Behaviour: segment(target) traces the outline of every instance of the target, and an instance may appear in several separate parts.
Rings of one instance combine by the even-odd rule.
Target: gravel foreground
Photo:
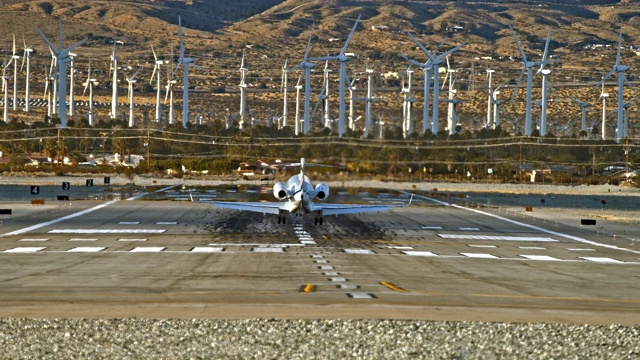
[[[116,359],[375,359],[640,359],[640,324],[632,327],[617,325],[523,324],[468,322],[404,321],[400,320],[278,320],[270,319],[234,320],[195,320],[105,319],[101,320],[0,318],[0,359],[69,359],[73,358]]]

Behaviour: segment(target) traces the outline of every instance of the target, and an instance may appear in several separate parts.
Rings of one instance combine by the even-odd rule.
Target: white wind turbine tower
[[[297,85],[295,86],[296,92],[296,96],[295,117],[295,133],[297,136],[300,132],[300,120],[299,116],[300,100],[300,94],[302,87],[300,84],[301,80],[301,75],[298,79]]]
[[[546,128],[546,124],[548,96],[548,76],[552,71],[549,69],[545,69],[544,67],[548,62],[548,48],[550,40],[551,27],[548,32],[548,35],[543,56],[541,61],[536,64],[540,64],[540,68],[537,73],[542,74],[542,93],[540,123],[540,136],[546,136],[547,132]]]
[[[135,79],[140,70],[139,68],[134,74],[134,75],[130,77],[125,73],[127,84],[128,82],[128,87],[129,109],[129,124],[128,122],[129,127],[134,127],[135,123],[134,114],[134,91],[133,84],[137,82],[136,81]]]
[[[427,56],[431,62],[433,71],[433,83],[434,93],[433,97],[434,99],[432,113],[432,133],[437,134],[439,130],[439,122],[438,124],[439,114],[439,67],[447,56],[455,52],[466,45],[466,41],[459,45],[437,56],[432,55],[416,38],[409,34],[411,38]]]
[[[500,93],[500,89],[502,86],[497,87],[492,93],[491,102],[492,100],[493,108],[493,121],[490,128],[494,129],[499,126],[500,126],[500,114],[501,106],[503,102],[502,100],[497,99],[497,97]]]
[[[156,99],[156,110],[155,121],[160,123],[162,116],[162,112],[160,98],[161,100],[161,75],[160,77],[161,66],[166,62],[159,60],[152,46],[152,51],[154,58],[155,63],[153,71],[149,83],[151,84],[155,75],[157,74],[157,82],[156,86],[157,90]]]
[[[313,25],[311,31],[306,49],[304,55],[303,60],[297,65],[288,71],[294,71],[300,68],[304,68],[305,74],[305,90],[304,113],[304,118],[303,133],[305,134],[309,131],[310,123],[310,104],[311,90],[310,85],[311,69],[315,67],[315,63],[307,61],[313,32]],[[296,129],[299,129],[298,119],[296,114]],[[298,134],[298,131],[295,132]]]
[[[52,90],[55,86],[54,78],[53,73],[53,67],[54,63],[52,60],[51,66],[48,71],[45,66],[45,87],[43,96],[47,104],[47,116],[51,119],[53,114],[53,110],[54,106],[53,101],[54,98]]]
[[[241,65],[239,70],[241,75],[239,87],[240,91],[240,107],[239,114],[240,118],[239,129],[243,129],[245,122],[246,114],[247,116],[246,109],[246,73],[247,69],[245,67],[245,54],[244,49],[242,55]]]
[[[445,78],[443,82],[443,90],[446,83],[448,77],[449,81],[449,85],[447,101],[448,105],[447,120],[447,127],[449,131],[449,135],[452,135],[456,133],[457,119],[455,112],[454,107],[457,102],[454,101],[454,97],[457,92],[453,87],[454,83],[453,74],[457,71],[454,69],[450,69],[449,59],[447,56],[446,60],[447,66],[447,72]]]
[[[13,97],[12,106],[14,111],[18,110],[17,109],[18,98],[17,87],[18,68],[17,61],[20,57],[17,55],[16,48],[15,33],[13,36],[13,42],[11,62],[13,62],[14,66],[14,70],[13,93]]]
[[[578,105],[581,109],[582,116],[581,119],[582,119],[581,124],[581,131],[585,131],[588,130],[586,123],[586,115],[587,111],[591,106],[589,103],[570,97],[570,100]]]
[[[54,50],[49,49],[52,57],[51,65],[49,75],[51,78],[51,85],[49,88],[49,92],[51,93],[52,97],[50,101],[51,105],[51,115],[48,115],[51,117],[52,115],[57,113],[57,103],[56,99],[58,98],[57,91],[58,87],[57,82],[58,64],[58,60],[56,56],[53,51]]]
[[[329,94],[330,88],[329,73],[333,71],[328,68],[328,59],[325,63],[323,84],[324,86],[324,93],[323,97],[324,103],[324,127],[331,129],[331,124],[329,106]]]
[[[624,65],[620,65],[621,46],[622,30],[622,22],[621,24],[616,59],[616,61],[610,72],[603,77],[601,81],[602,83],[615,72],[618,74],[618,97],[617,120],[615,139],[618,144],[621,139],[627,136],[623,125],[624,119],[623,113],[624,111],[624,83],[628,82],[625,77],[624,72],[629,70],[629,66]],[[604,135],[604,129],[603,131],[603,137]]]
[[[492,74],[496,71],[492,69],[487,69],[486,72],[487,72],[488,80],[488,102],[487,115],[485,127],[487,128],[491,127],[495,128],[495,125],[492,124],[492,116],[491,112],[492,108],[492,105],[496,105],[494,103],[492,89]]]
[[[288,72],[287,65],[288,59],[285,59],[285,62],[282,68],[282,73],[281,90],[283,90],[284,96],[283,107],[282,124],[277,127],[280,129],[288,125]]]
[[[339,118],[338,133],[339,137],[343,136],[345,132],[345,115],[346,111],[345,96],[345,85],[347,82],[346,63],[351,58],[345,55],[348,46],[357,27],[361,15],[359,15],[343,47],[338,55],[316,58],[312,58],[311,60],[323,61],[326,60],[336,60],[340,62],[339,81]]]
[[[606,101],[609,96],[609,93],[605,93],[604,90],[604,79],[603,77],[602,84],[602,88],[600,96],[599,96],[602,100],[602,111],[601,136],[602,140],[606,140],[606,109]]]
[[[70,74],[69,107],[69,114],[70,116],[74,116],[75,109],[74,96],[74,91],[75,73],[74,60],[75,56],[78,56],[74,53],[69,52],[69,56],[70,60],[69,62]]]
[[[26,70],[26,75],[25,98],[25,106],[24,111],[29,113],[30,109],[30,60],[31,54],[34,49],[27,47],[26,41],[23,35],[24,48],[23,59],[21,67],[22,68],[26,60],[27,69]]]
[[[118,78],[117,74],[118,70],[118,64],[119,58],[116,54],[116,47],[118,41],[114,40],[113,50],[110,59],[111,63],[110,64],[110,74],[112,71],[112,93],[111,110],[110,115],[111,119],[117,119],[118,94]]]
[[[89,126],[93,126],[94,122],[94,118],[95,116],[93,108],[94,103],[93,98],[93,90],[94,86],[99,85],[96,79],[91,77],[91,64],[89,61],[89,65],[87,79],[84,84],[83,97],[88,87],[89,91],[89,107],[88,120]]]
[[[349,82],[350,86],[349,87],[349,94],[350,98],[349,103],[349,128],[351,131],[355,131],[356,127],[356,122],[362,117],[360,116],[354,119],[354,102],[356,99],[354,96],[354,91],[356,90],[355,83],[356,77]]]
[[[542,62],[536,62],[528,61],[515,32],[510,24],[509,27],[515,40],[517,46],[521,54],[523,65],[518,81],[513,89],[512,99],[514,98],[525,71],[527,72],[527,87],[526,91],[525,114],[525,125],[524,136],[531,136],[532,126],[532,116],[531,118],[532,110],[531,96],[532,86],[532,68],[538,65],[542,65]],[[548,48],[549,38],[548,36],[545,48]],[[546,108],[546,104],[542,105]],[[550,29],[549,31],[549,37],[550,35]],[[546,59],[542,60],[546,62]]]
[[[188,118],[188,106],[189,78],[189,67],[193,66],[198,69],[205,70],[201,67],[197,66],[194,62],[195,60],[192,58],[185,57],[185,53],[183,37],[182,33],[181,20],[179,15],[179,28],[180,50],[180,56],[178,64],[174,72],[174,75],[182,65],[184,70],[183,87],[183,105],[182,124],[183,128],[187,128]]]
[[[367,66],[365,71],[367,75],[368,80],[367,91],[367,97],[363,99],[365,102],[365,117],[364,134],[364,138],[368,138],[370,129],[372,124],[371,121],[371,102],[373,101],[372,92],[372,87],[373,85],[372,80],[373,74],[373,70],[368,67],[368,61]]]
[[[403,123],[402,127],[403,131],[403,138],[407,138],[411,134],[414,132],[414,126],[412,117],[411,113],[412,105],[415,100],[412,98],[411,91],[411,83],[413,70],[411,70],[411,65],[405,70],[407,81],[407,86],[405,87],[403,86],[401,91],[404,95],[403,104]]]
[[[2,80],[3,100],[3,121],[6,123],[4,124],[8,123],[8,86],[7,82],[11,78],[6,75],[6,70],[8,66],[9,66],[11,62],[6,62],[6,58],[5,60],[6,64],[3,68]]]
[[[54,45],[48,40],[44,34],[40,31],[39,32],[51,50],[55,55],[57,59],[58,75],[58,84],[59,88],[58,91],[59,101],[58,106],[59,108],[58,115],[61,122],[60,127],[62,128],[66,128],[67,119],[66,116],[66,85],[67,69],[66,71],[67,63],[71,60],[68,53],[88,40],[85,38],[79,42],[67,48],[64,48],[63,40],[62,22],[60,18],[59,23],[60,32],[59,33],[59,49],[56,49]]]
[[[176,83],[176,80],[173,79],[173,75],[170,68],[172,67],[173,55],[173,49],[171,52],[171,57],[169,62],[169,66],[167,68],[167,78],[166,93],[164,103],[167,104],[167,97],[169,100],[169,105],[168,122],[171,126],[174,122],[174,111],[173,90]]]

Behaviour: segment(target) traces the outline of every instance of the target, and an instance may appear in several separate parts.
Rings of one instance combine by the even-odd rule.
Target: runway
[[[227,318],[354,319],[367,318],[635,324],[640,322],[640,249],[635,242],[636,227],[600,221],[597,227],[580,226],[580,219],[570,212],[552,209],[526,213],[498,207],[470,208],[454,198],[437,198],[418,193],[412,205],[380,213],[326,217],[323,226],[313,225],[313,217],[290,216],[285,225],[277,225],[277,217],[219,209],[203,203],[186,201],[190,192],[197,198],[269,199],[269,195],[258,189],[189,189],[165,188],[138,192],[123,200],[83,200],[53,203],[38,207],[14,201],[1,205],[14,208],[13,215],[3,215],[0,229],[0,317],[80,317]],[[406,203],[409,194],[400,192],[345,192],[334,195],[329,201],[388,203]]]

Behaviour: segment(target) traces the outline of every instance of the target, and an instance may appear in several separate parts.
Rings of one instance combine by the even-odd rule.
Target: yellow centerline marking
[[[317,286],[312,284],[308,284],[302,288],[302,291],[306,293],[315,292],[316,287]]]
[[[392,290],[399,292],[408,292],[408,290],[406,290],[391,283],[385,281],[381,281],[380,284]]]

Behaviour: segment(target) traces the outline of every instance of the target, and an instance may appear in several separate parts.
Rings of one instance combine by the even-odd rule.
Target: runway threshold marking
[[[401,191],[401,192],[413,195],[414,197],[435,202],[439,204],[477,213],[517,225],[542,232],[552,235],[579,242],[585,244],[633,253],[636,254],[640,254],[640,251],[620,247],[613,245],[604,244],[567,234],[547,229],[537,226],[513,220],[505,217],[490,213],[481,210],[453,204],[431,198],[421,195],[413,194],[409,192]]]
[[[47,247],[19,247],[15,248],[2,251],[5,253],[35,253],[42,250],[46,248]]]

